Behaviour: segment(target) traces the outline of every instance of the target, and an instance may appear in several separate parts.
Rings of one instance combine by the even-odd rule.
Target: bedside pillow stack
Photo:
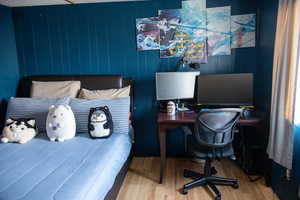
[[[32,118],[36,119],[37,128],[41,132],[46,132],[46,121],[49,107],[52,105],[70,105],[75,115],[77,131],[79,133],[88,133],[88,119],[90,108],[94,107],[107,106],[111,113],[114,125],[113,133],[114,132],[127,134],[129,130],[129,124],[128,124],[130,105],[130,97],[111,99],[95,99],[93,100],[79,99],[64,97],[66,98],[11,98],[9,101],[7,111],[6,118]]]
[[[37,128],[41,132],[46,132],[46,121],[49,107],[53,105],[70,105],[74,113],[76,121],[76,132],[81,133],[88,133],[88,119],[90,108],[107,106],[111,113],[114,126],[113,132],[122,133],[128,133],[129,129],[129,125],[128,121],[130,116],[130,86],[118,89],[98,90],[94,90],[80,89],[81,85],[81,81],[52,81],[46,82],[36,81],[32,81],[31,96],[33,98],[12,98],[9,100],[6,118],[31,118],[36,119]],[[76,99],[78,94],[81,99]]]

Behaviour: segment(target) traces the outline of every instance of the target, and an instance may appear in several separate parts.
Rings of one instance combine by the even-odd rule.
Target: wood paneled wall
[[[136,145],[137,155],[158,155],[159,150],[157,134],[156,117],[155,85],[154,78],[155,72],[162,71],[170,71],[176,69],[178,59],[159,59],[159,51],[136,51],[135,19],[144,17],[157,16],[158,9],[181,8],[181,0],[151,0],[153,1],[136,2],[108,3],[72,5],[13,8],[13,14],[14,18],[21,76],[41,74],[120,74],[126,77],[131,77],[136,80],[135,93],[136,110],[134,115],[136,126]],[[251,72],[256,73],[257,67],[257,48],[246,48],[233,50],[231,56],[210,57],[208,64],[201,65],[201,73],[205,74],[212,73],[232,73]],[[232,14],[256,13],[257,8],[256,1],[242,0],[207,0],[207,7],[225,6],[232,5]],[[184,153],[180,132],[176,131],[168,140],[170,153],[176,155]]]
[[[10,97],[15,95],[16,91],[16,87],[18,82],[19,76],[19,68],[18,63],[16,46],[15,39],[13,22],[12,17],[12,12],[11,8],[5,7],[0,5],[0,131],[3,124],[6,108],[7,99]]]

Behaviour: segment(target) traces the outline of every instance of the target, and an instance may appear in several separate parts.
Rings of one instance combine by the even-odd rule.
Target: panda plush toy
[[[90,108],[88,128],[90,136],[90,137],[94,139],[99,138],[105,138],[109,137],[112,133],[113,129],[113,123],[111,114],[108,107],[106,106],[102,107]]]

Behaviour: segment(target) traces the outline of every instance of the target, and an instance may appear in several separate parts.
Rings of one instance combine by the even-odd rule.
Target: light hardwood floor
[[[213,195],[209,190],[204,187],[198,187],[190,190],[187,195],[183,195],[180,193],[183,185],[191,180],[183,177],[183,169],[192,169],[201,172],[202,170],[203,164],[200,160],[195,160],[176,158],[167,158],[167,167],[166,176],[163,184],[158,184],[159,174],[159,157],[149,157],[145,158],[141,157],[135,157],[132,161],[131,165],[118,196],[117,200],[214,200]],[[222,200],[278,200],[278,199],[271,189],[265,186],[263,179],[256,182],[252,182],[248,181],[247,176],[242,172],[240,168],[231,161],[225,159],[220,162],[216,161],[213,164],[218,171],[218,176],[235,178],[239,179],[240,188],[236,190],[230,187],[218,186],[222,194]]]

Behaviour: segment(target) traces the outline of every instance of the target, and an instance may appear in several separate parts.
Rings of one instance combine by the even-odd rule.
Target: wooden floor
[[[155,157],[148,158],[139,157],[135,157],[132,162],[129,170],[119,193],[118,200],[213,200],[213,194],[207,189],[203,187],[194,188],[186,195],[182,195],[180,192],[183,185],[191,180],[183,177],[183,169],[192,169],[201,172],[203,165],[202,161],[185,159],[171,158],[167,158],[167,170],[165,179],[163,184],[158,184],[159,174],[159,158]],[[248,181],[247,176],[231,161],[227,160],[223,160],[220,162],[216,161],[212,164],[218,169],[218,176],[235,178],[239,179],[240,188],[236,190],[230,187],[218,186],[222,194],[222,200],[278,200],[278,199],[271,189],[265,186],[263,180],[253,183]]]

